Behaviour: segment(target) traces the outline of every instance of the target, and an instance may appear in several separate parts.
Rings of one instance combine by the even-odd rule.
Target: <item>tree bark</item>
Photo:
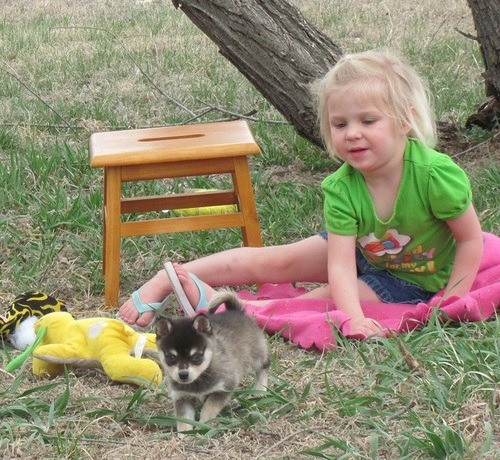
[[[485,85],[486,102],[480,106],[477,114],[474,114],[467,120],[466,125],[468,127],[474,124],[490,130],[499,124],[500,116],[500,9],[500,2],[497,0],[467,0],[471,10],[479,44],[485,67],[485,70],[483,74]]]
[[[338,61],[342,54],[341,49],[325,35],[308,23],[298,9],[286,0],[173,0],[174,7],[181,9],[197,27],[201,29],[219,48],[221,52],[295,128],[299,134],[321,147],[322,143],[317,125],[316,112],[309,88],[310,83],[322,75]]]

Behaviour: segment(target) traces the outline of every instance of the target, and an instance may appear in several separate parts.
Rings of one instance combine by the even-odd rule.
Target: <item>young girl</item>
[[[437,291],[446,288],[444,297],[464,295],[469,291],[476,275],[482,255],[482,237],[480,225],[472,203],[470,185],[464,172],[447,156],[431,149],[435,141],[435,126],[426,88],[416,71],[391,52],[370,51],[343,57],[331,71],[316,85],[322,136],[330,153],[344,161],[343,165],[322,183],[325,196],[324,212],[328,237],[328,277],[331,296],[339,309],[351,316],[351,330],[366,336],[379,331],[378,325],[363,316],[359,300],[381,300],[387,302],[415,303],[427,301]]]
[[[211,298],[213,290],[209,285],[231,285],[268,282],[328,281],[328,285],[310,292],[307,297],[332,297],[338,309],[351,316],[351,332],[368,336],[381,333],[380,326],[363,315],[360,304],[361,299],[413,304],[426,301],[439,290],[446,288],[444,297],[462,296],[469,291],[478,269],[482,253],[482,238],[480,225],[472,204],[470,187],[464,172],[447,156],[431,149],[435,141],[435,126],[426,88],[414,70],[391,52],[370,51],[343,57],[314,87],[318,102],[318,112],[323,139],[330,153],[345,163],[324,181],[326,232],[284,247],[240,248],[212,255],[175,268],[191,304],[197,305],[201,297]],[[171,291],[166,275],[161,271],[141,289],[142,302],[159,301]],[[148,312],[139,317],[138,305],[130,300],[119,311],[125,321],[142,325],[151,319],[152,313]],[[205,283],[194,282],[188,272],[197,274]]]

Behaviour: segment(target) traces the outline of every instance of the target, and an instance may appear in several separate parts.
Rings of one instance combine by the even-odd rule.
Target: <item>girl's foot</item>
[[[198,279],[198,282],[195,281],[187,270],[182,265],[174,263],[173,266],[183,290],[193,309],[200,309],[205,308],[205,305],[200,305],[200,300],[204,298],[207,302],[213,297],[216,292],[213,288],[204,282]],[[204,292],[202,293],[201,288]]]
[[[195,310],[198,305],[202,296],[200,289],[203,289],[207,300],[211,299],[216,291],[210,286],[200,280],[196,283],[191,277],[188,271],[181,264],[173,264],[175,270],[186,296]],[[161,302],[172,290],[168,277],[165,271],[161,270],[141,287],[138,292],[141,302],[144,304]],[[139,313],[132,299],[130,297],[120,308],[118,313],[121,320],[132,326],[137,326],[143,328],[150,325],[155,315],[155,311],[148,311]]]
[[[153,303],[160,302],[171,292],[170,284],[165,272],[163,270],[158,273],[141,287],[138,292],[142,303]],[[130,325],[136,325],[140,327],[145,327],[149,325],[153,319],[156,311],[147,311],[143,313],[139,313],[131,297],[120,307],[118,314],[121,320]]]

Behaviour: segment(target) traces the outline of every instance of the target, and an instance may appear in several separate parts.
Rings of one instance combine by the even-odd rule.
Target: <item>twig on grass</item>
[[[456,27],[453,29],[461,35],[469,39],[479,42],[479,41],[478,37],[468,33],[462,31]]]
[[[0,371],[6,375],[7,376],[11,378],[14,378],[14,375],[11,373],[1,368],[0,367]]]
[[[440,29],[441,29],[446,22],[450,13],[446,15],[446,16],[435,30],[433,34],[431,36],[427,41],[423,48],[425,50],[427,50],[430,45],[431,45]]]
[[[71,127],[71,125],[53,108],[46,102],[37,94],[24,82],[22,80],[17,74],[13,68],[6,62],[2,59],[2,64],[6,73],[16,80],[26,89],[55,114],[62,120],[67,127]],[[5,67],[8,67],[12,70],[8,71]]]
[[[32,127],[50,129],[74,129],[79,130],[86,129],[85,127],[76,125],[66,125],[44,124],[33,123],[17,122],[0,122],[0,126],[17,127],[21,126],[22,127]]]
[[[412,408],[416,405],[415,401],[409,401],[411,402],[407,405],[401,408],[392,414],[386,417],[386,421],[390,421],[398,418],[408,412],[408,410]]]
[[[451,155],[451,158],[455,158],[478,148],[494,139],[500,135],[500,130],[493,135],[489,138],[465,150],[457,153],[453,155]]]
[[[208,111],[217,111],[227,115],[234,118],[240,119],[244,119],[256,122],[263,121],[251,116],[256,114],[258,110],[253,109],[245,114],[242,114],[230,111],[204,101],[198,98],[196,98],[197,101],[207,106]],[[277,120],[265,120],[265,123],[271,124],[286,125],[290,125],[290,123],[285,121]]]
[[[205,109],[198,115],[194,116],[183,123],[183,124],[187,124],[186,125],[206,115],[214,110],[210,107],[209,107]]]

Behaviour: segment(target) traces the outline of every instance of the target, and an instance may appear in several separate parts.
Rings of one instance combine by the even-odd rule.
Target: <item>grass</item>
[[[285,125],[271,122],[282,118],[217,51],[216,47],[169,2],[126,0],[117,8],[113,1],[35,2],[6,1],[0,12],[0,161],[0,297],[5,309],[17,294],[38,288],[66,301],[73,316],[110,315],[103,308],[103,281],[101,271],[102,171],[89,168],[88,139],[94,131],[182,123],[199,114],[203,122],[227,117],[225,111],[240,113],[258,110],[251,126],[263,152],[250,163],[265,244],[285,243],[310,235],[322,228],[322,198],[318,183],[336,167],[332,160]],[[425,328],[400,337],[370,342],[355,342],[339,337],[339,346],[324,355],[299,349],[274,336],[269,339],[273,356],[271,391],[261,395],[249,385],[239,390],[215,423],[198,425],[181,443],[170,433],[175,420],[166,388],[150,389],[114,384],[98,370],[75,369],[53,381],[35,381],[28,364],[11,375],[0,369],[0,449],[2,458],[78,459],[151,458],[294,458],[355,459],[498,458],[498,320],[478,324],[444,325],[434,318]],[[454,27],[473,34],[472,20],[465,0],[438,3],[425,0],[418,3],[399,0],[388,2],[295,0],[304,14],[347,52],[388,45],[403,52],[430,81],[439,120],[460,125],[482,100],[481,60],[476,43],[455,32]],[[125,239],[122,246],[122,300],[157,270],[165,256],[185,260],[242,244],[236,229]],[[442,144],[468,172],[474,192],[474,198],[484,229],[500,234],[498,140],[477,129],[470,132],[460,131],[457,139]],[[139,194],[144,190],[164,191],[193,187],[226,187],[229,181],[201,178],[129,186],[126,193]],[[4,344],[0,348],[1,369],[17,352]]]
[[[205,449],[215,453],[219,442],[253,439],[253,434],[276,439],[267,446],[258,439],[254,443],[270,450],[271,458],[282,458],[277,447],[280,437],[287,437],[287,451],[293,445],[289,458],[308,456],[333,459],[347,458],[494,458],[495,439],[493,432],[498,409],[494,390],[498,377],[498,322],[463,325],[459,327],[444,326],[435,319],[422,330],[396,339],[382,339],[377,343],[343,341],[342,346],[320,359],[304,351],[281,346],[280,361],[275,362],[271,390],[263,394],[246,387],[235,393],[235,398],[213,425],[198,424],[191,432],[204,437],[194,437],[191,446],[202,457]],[[20,438],[57,455],[43,458],[85,458],[86,446],[101,447],[104,458],[113,458],[130,440],[127,435],[139,436],[154,449],[157,442],[168,441],[175,419],[164,409],[169,403],[164,385],[156,390],[118,386],[110,393],[95,389],[106,383],[103,376],[80,372],[75,375],[67,374],[53,383],[34,382],[27,369],[6,384],[0,395],[2,399],[2,447],[15,446]],[[409,368],[395,340],[402,341],[404,349],[420,364],[417,369]],[[284,431],[271,436],[276,425]],[[293,359],[293,375],[288,361]]]

